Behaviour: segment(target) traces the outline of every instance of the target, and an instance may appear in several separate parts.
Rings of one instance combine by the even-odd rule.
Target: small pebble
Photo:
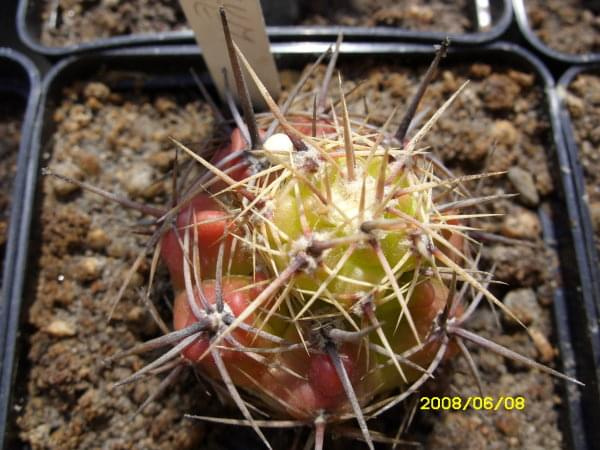
[[[428,24],[432,23],[435,16],[435,14],[432,8],[428,6],[410,5],[406,12],[406,17],[422,23]]]
[[[53,165],[52,170],[54,173],[78,180],[83,179],[83,173],[77,166],[70,162],[64,162]],[[51,182],[53,190],[56,196],[60,197],[64,197],[80,190],[79,186],[64,180],[53,177]]]
[[[73,160],[82,171],[88,175],[97,175],[100,171],[100,161],[98,157],[94,154],[80,149],[79,151],[73,153]]]
[[[63,320],[58,319],[53,321],[46,327],[44,331],[53,336],[58,337],[71,337],[76,335],[76,329],[74,325],[70,323]]]
[[[508,293],[503,300],[504,305],[513,313],[515,317],[525,325],[529,325],[535,321],[542,313],[537,301],[535,292],[531,289],[516,289]],[[503,317],[506,322],[515,325],[517,324],[514,318],[506,314]]]
[[[63,125],[67,131],[73,132],[78,131],[87,126],[91,121],[93,117],[91,111],[82,104],[78,104],[73,106],[69,112],[67,121],[63,123]]]
[[[145,317],[145,313],[147,311],[143,308],[139,306],[135,306],[128,311],[126,315],[126,320],[130,322],[139,322]]]
[[[92,281],[98,279],[101,275],[103,268],[104,264],[98,258],[92,257],[85,257],[80,259],[76,265],[74,271],[74,277],[79,281],[85,282]]]
[[[273,135],[268,139],[264,142],[263,147],[266,151],[270,151],[275,152],[277,151],[282,152],[289,152],[293,151],[293,145],[290,139],[286,134],[282,133],[278,133]]]
[[[154,107],[161,113],[164,113],[177,108],[177,107],[176,103],[172,100],[168,98],[164,97],[160,97],[156,99]]]
[[[158,129],[160,130],[155,130],[151,133],[150,137],[153,141],[162,142],[166,142],[166,141],[168,137],[168,132],[162,129]]]
[[[104,84],[99,82],[92,82],[87,84],[84,90],[84,96],[88,98],[90,97],[94,97],[98,99],[107,99],[110,93],[110,89]]]
[[[504,120],[497,120],[494,124],[491,131],[491,136],[498,144],[503,145],[510,146],[514,145],[517,141],[518,137],[518,132],[514,126],[510,121]]]
[[[152,185],[152,170],[148,165],[139,163],[132,166],[130,170],[125,173],[121,174],[120,178],[128,194],[132,196],[142,196],[147,189]]]
[[[447,70],[442,73],[442,78],[444,83],[444,87],[449,90],[456,91],[460,86],[460,84],[456,78],[455,74],[451,71]]]
[[[110,238],[103,229],[99,228],[93,228],[88,232],[87,239],[87,243],[90,248],[94,250],[99,251],[107,248],[112,240]]]
[[[495,424],[498,429],[503,433],[508,436],[517,436],[519,429],[520,419],[511,412],[506,412],[496,419]]]
[[[166,151],[162,151],[151,154],[148,158],[149,163],[163,171],[169,170],[174,160],[174,156],[173,152]]]
[[[487,64],[475,63],[477,64],[472,64],[469,69],[469,71],[470,75],[476,78],[483,78],[489,76],[491,73],[491,66]]]
[[[508,72],[508,76],[514,81],[517,82],[520,86],[525,87],[529,87],[533,85],[535,80],[535,75],[531,73],[526,73],[510,69]]]
[[[539,202],[539,196],[532,175],[519,167],[513,167],[508,172],[508,177],[511,182],[520,195],[518,198],[523,203],[528,206],[536,206]]]
[[[505,236],[520,239],[529,239],[533,240],[539,237],[541,232],[541,225],[538,216],[534,213],[524,208],[520,208],[517,210],[512,212],[505,216],[501,229],[501,233]]]

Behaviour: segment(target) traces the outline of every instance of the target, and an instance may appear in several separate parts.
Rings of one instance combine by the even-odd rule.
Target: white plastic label
[[[198,44],[202,50],[206,63],[217,88],[222,96],[225,86],[223,67],[227,72],[227,79],[229,87],[233,94],[237,98],[235,83],[231,69],[219,12],[221,5],[225,8],[232,37],[271,94],[276,99],[280,94],[280,83],[274,59],[271,53],[264,20],[259,0],[179,0],[189,23],[195,34]],[[265,105],[262,97],[256,88],[253,81],[244,69],[247,84],[254,105]]]

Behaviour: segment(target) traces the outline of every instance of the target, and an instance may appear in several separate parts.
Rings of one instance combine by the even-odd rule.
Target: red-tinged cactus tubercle
[[[203,277],[210,278],[215,278],[216,258],[222,241],[224,245],[225,259],[231,262],[233,273],[238,274],[250,274],[253,270],[248,260],[248,256],[241,247],[233,248],[233,239],[232,234],[236,231],[230,219],[230,215],[225,212],[219,204],[209,196],[205,194],[199,194],[186,206],[178,213],[175,225],[163,235],[161,242],[161,255],[170,272],[172,282],[176,290],[182,289],[184,285],[183,270],[184,250],[188,252],[191,258],[193,254],[193,246],[197,247],[200,265],[199,269]],[[187,232],[189,245],[187,250],[182,246]]]
[[[329,355],[325,354],[318,354],[311,357],[308,373],[308,380],[313,389],[323,396],[329,398],[338,398],[344,395],[345,391],[341,380]],[[355,364],[349,355],[340,355],[340,358],[350,379],[354,381]]]

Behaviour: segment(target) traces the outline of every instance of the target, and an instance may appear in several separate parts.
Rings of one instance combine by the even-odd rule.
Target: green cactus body
[[[272,247],[283,244],[278,250],[286,254],[275,259],[280,270],[288,265],[295,251],[307,245],[310,239],[323,240],[346,238],[362,234],[361,227],[362,223],[373,219],[381,204],[375,197],[377,177],[380,172],[383,156],[373,157],[366,171],[357,167],[355,180],[349,182],[344,173],[336,172],[332,166],[327,171],[321,170],[316,174],[306,174],[314,185],[326,190],[324,179],[327,175],[332,207],[323,205],[319,198],[300,180],[293,179],[276,194],[272,204],[272,223],[280,231],[279,242],[273,236],[272,230],[267,240]],[[328,293],[350,308],[354,302],[344,300],[368,291],[380,284],[385,274],[371,245],[366,240],[359,243],[339,269],[338,276],[330,281],[327,288]],[[416,260],[412,252],[413,244],[405,228],[396,230],[380,231],[375,237],[380,244],[384,255],[398,277],[412,270]],[[298,276],[294,282],[297,289],[308,292],[315,292],[328,280],[332,269],[336,267],[348,252],[349,243],[331,248],[322,256],[322,265],[310,273]],[[397,209],[414,218],[418,216],[423,193],[412,193],[390,200],[386,206]],[[387,189],[408,187],[410,183],[407,176],[401,173]],[[337,158],[336,162],[341,168],[346,166],[345,158]],[[379,216],[392,219],[393,213],[382,211]],[[327,161],[319,161],[321,165],[333,165]],[[302,214],[308,226],[304,231]],[[364,200],[360,197],[364,181]],[[366,165],[366,161],[357,161],[357,163]],[[362,214],[360,203],[364,203]]]

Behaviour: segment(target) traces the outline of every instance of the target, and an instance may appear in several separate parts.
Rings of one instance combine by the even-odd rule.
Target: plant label
[[[198,44],[202,50],[205,61],[222,98],[226,87],[225,76],[230,90],[237,99],[234,77],[232,73],[219,12],[221,5],[225,8],[232,37],[273,97],[277,98],[280,92],[280,83],[274,59],[271,53],[264,18],[259,0],[179,0],[189,23],[194,32]],[[260,106],[265,105],[262,97],[246,71],[245,73],[248,87],[253,103]]]

